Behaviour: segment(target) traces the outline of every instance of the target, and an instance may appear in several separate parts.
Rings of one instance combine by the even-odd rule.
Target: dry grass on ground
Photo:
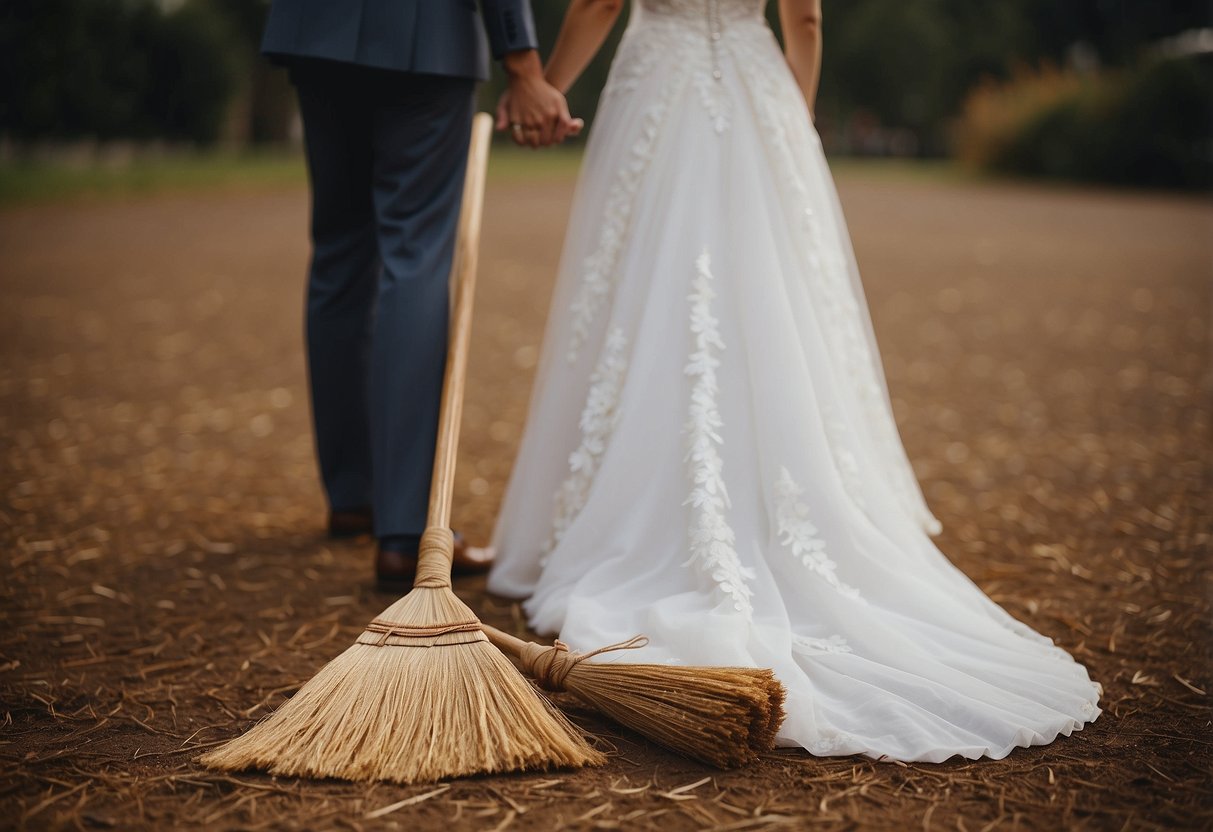
[[[351,640],[389,600],[369,585],[370,544],[325,541],[307,419],[300,333],[305,205],[300,189],[11,208],[0,214],[4,302],[0,309],[0,546],[0,800],[5,826],[52,828],[746,829],[753,828],[1094,829],[1207,828],[1213,824],[1209,559],[1213,486],[1210,474],[1210,208],[1184,199],[862,178],[850,173],[842,185],[905,438],[945,532],[940,546],[999,603],[1073,652],[1106,687],[1105,715],[1081,734],[995,762],[904,765],[780,752],[745,770],[722,773],[680,760],[576,711],[612,755],[607,767],[404,787],[219,775],[198,768],[195,756],[260,718]],[[458,487],[458,524],[475,539],[487,536],[519,435],[568,198],[569,183],[547,179],[534,187],[498,179],[490,191],[482,286]],[[457,590],[493,624],[520,629],[520,611],[468,581]]]

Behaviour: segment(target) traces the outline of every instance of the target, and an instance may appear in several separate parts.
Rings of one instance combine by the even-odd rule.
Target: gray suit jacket
[[[326,59],[391,70],[483,79],[489,76],[489,63],[485,41],[485,27],[494,57],[499,58],[507,52],[538,47],[529,0],[480,0],[485,26],[478,19],[476,0],[273,0],[262,43],[262,52],[278,60],[297,57]]]

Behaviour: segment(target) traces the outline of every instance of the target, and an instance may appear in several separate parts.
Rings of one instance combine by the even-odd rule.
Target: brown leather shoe
[[[398,586],[410,586],[414,578],[418,562],[418,554],[416,550],[406,551],[394,545],[387,545],[381,543],[377,551],[375,566],[377,583]]]
[[[411,584],[415,576],[418,560],[418,552],[416,547],[381,541],[377,551],[376,564],[376,574],[378,582],[392,585]],[[491,568],[495,554],[492,549],[468,546],[463,536],[455,532],[452,573],[458,576],[485,573]]]
[[[371,534],[373,529],[373,520],[371,508],[366,508],[334,511],[330,511],[328,528],[330,537],[337,539],[348,538]]]

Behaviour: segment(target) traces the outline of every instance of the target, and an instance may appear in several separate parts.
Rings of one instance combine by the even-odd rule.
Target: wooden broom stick
[[[472,774],[601,763],[604,758],[587,744],[582,733],[557,711],[486,638],[475,615],[451,590],[450,573],[453,545],[449,516],[470,333],[484,184],[493,119],[480,113],[474,121],[452,269],[453,312],[426,531],[422,538],[414,589],[374,619],[351,647],[334,659],[269,717],[240,737],[200,758],[204,765],[225,770],[264,769],[276,774],[414,783]]]

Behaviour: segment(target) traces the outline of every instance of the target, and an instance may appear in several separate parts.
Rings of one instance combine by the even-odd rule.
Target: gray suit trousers
[[[415,535],[424,530],[447,343],[450,270],[474,104],[473,79],[406,73],[336,62],[302,59],[290,66],[303,120],[312,196],[311,231],[313,250],[308,279],[306,318],[308,364],[317,449],[324,487],[334,510],[373,506],[376,536]]]

